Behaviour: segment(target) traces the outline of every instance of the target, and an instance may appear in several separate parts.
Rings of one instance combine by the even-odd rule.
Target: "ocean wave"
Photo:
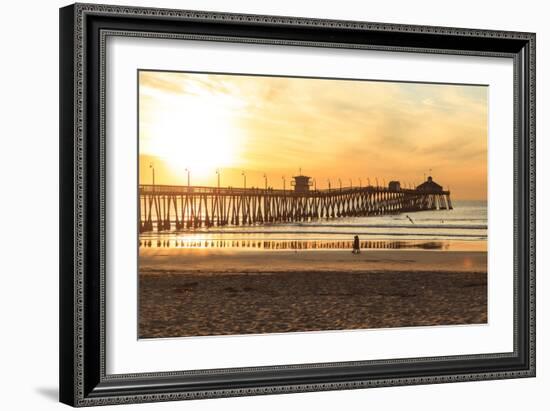
[[[354,231],[340,231],[336,232],[332,231],[276,231],[254,230],[206,230],[181,232],[182,235],[187,236],[212,235],[244,235],[242,236],[257,235],[277,236],[286,235],[312,235],[327,236],[327,238],[338,236],[352,236],[356,235],[363,236],[385,236],[386,238],[410,236],[413,237],[417,236],[424,237],[435,237],[439,239],[444,238],[467,238],[486,239],[487,235],[476,233],[438,233],[384,232]],[[169,235],[178,234],[173,232],[150,233],[151,237],[164,234]],[[142,234],[141,237],[147,237],[150,235]]]
[[[464,216],[465,217],[456,217],[436,218],[416,218],[415,221],[442,221],[440,220],[449,221],[487,221],[487,218],[472,218]],[[413,217],[415,217],[414,214]]]
[[[294,224],[282,224],[276,226],[283,227],[316,227],[347,228],[393,228],[416,229],[475,229],[480,230],[487,229],[488,225],[459,225],[453,224],[447,225],[443,225],[409,224],[404,225],[388,224],[335,224],[298,223]]]

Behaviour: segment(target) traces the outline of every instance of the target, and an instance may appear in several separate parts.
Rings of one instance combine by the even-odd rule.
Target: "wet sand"
[[[469,324],[482,324],[487,322],[487,252],[418,251],[400,250],[393,251],[369,250],[353,256],[349,250],[271,251],[252,251],[181,249],[140,249],[139,307],[140,311],[139,334],[141,338],[289,332],[300,331],[358,329],[415,326]]]

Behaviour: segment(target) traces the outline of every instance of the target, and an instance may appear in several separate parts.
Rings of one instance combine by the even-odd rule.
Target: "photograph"
[[[426,410],[449,399],[449,390],[478,407],[518,409],[531,397],[538,399],[546,382],[537,375],[536,268],[536,60],[546,55],[535,38],[546,30],[541,13],[530,19],[533,7],[515,8],[513,14],[494,13],[493,5],[473,14],[469,7],[438,13],[437,7],[379,6],[363,9],[339,4],[328,10],[292,3],[297,8],[209,5],[203,10],[169,2],[161,5],[60,4],[56,37],[60,60],[51,67],[59,82],[32,75],[26,77],[60,89],[45,96],[59,95],[58,117],[50,100],[38,114],[38,121],[15,121],[36,128],[38,148],[29,151],[28,139],[7,138],[8,144],[25,142],[26,158],[7,156],[11,176],[24,169],[36,190],[56,191],[40,163],[59,159],[59,201],[47,201],[60,223],[45,233],[59,233],[58,253],[44,246],[37,257],[11,238],[28,256],[13,260],[18,268],[51,260],[59,265],[59,282],[50,282],[38,266],[34,271],[44,284],[31,288],[47,297],[59,295],[56,323],[25,321],[51,344],[40,353],[57,350],[58,368],[51,371],[60,402],[74,407],[148,404],[163,409],[169,401],[209,404],[231,397],[246,397],[251,408],[331,408],[354,402],[384,409],[420,404]],[[44,137],[48,121],[59,131],[59,144],[48,154]],[[31,187],[19,178],[7,178],[21,189]],[[28,236],[29,230],[6,230]],[[41,46],[37,53],[56,54]],[[458,400],[457,409],[470,404]]]
[[[138,208],[138,335],[139,339],[331,331],[488,324],[488,288],[487,265],[488,220],[487,215],[488,85],[482,84],[425,83],[366,79],[301,77],[264,74],[167,71],[141,68],[137,72]]]

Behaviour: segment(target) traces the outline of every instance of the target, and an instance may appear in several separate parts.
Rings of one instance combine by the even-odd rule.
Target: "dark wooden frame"
[[[76,4],[60,9],[60,397],[61,402],[76,406],[81,406],[310,391],[526,377],[535,376],[535,34],[531,33],[325,20],[82,4]],[[174,38],[199,38],[222,41],[399,51],[508,57],[514,62],[514,352],[506,353],[397,360],[294,365],[201,371],[181,371],[127,375],[109,375],[105,374],[104,237],[104,133],[103,129],[104,41],[108,35],[135,35]]]

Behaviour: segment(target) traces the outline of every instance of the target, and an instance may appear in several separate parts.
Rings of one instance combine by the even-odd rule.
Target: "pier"
[[[372,216],[444,209],[448,210],[452,209],[450,191],[446,191],[430,177],[426,181],[415,188],[402,188],[397,180],[390,182],[387,187],[368,186],[362,187],[346,187],[312,190],[307,176],[295,176],[292,189],[253,188],[159,185],[139,185],[139,233],[155,231],[180,231],[214,227],[271,224],[294,222],[305,222],[317,219],[330,219],[346,217]]]

